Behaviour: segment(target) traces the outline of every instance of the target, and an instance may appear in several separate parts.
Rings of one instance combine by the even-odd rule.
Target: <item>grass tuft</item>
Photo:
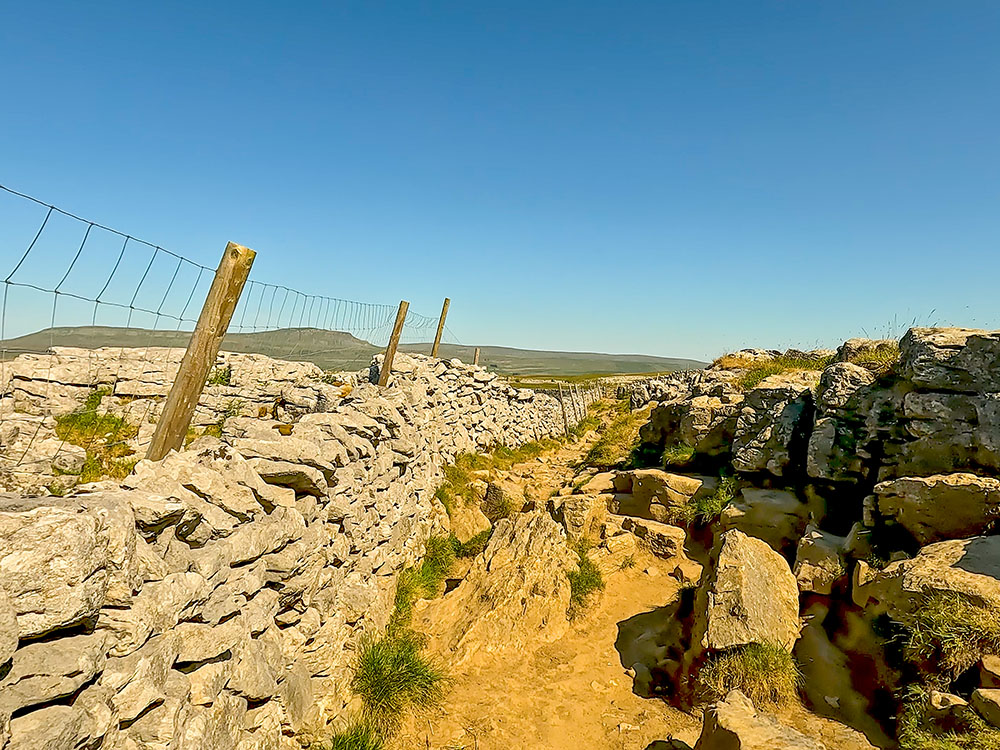
[[[314,750],[383,750],[384,744],[381,732],[370,724],[362,720],[355,720],[344,729],[332,736],[330,743],[314,746]]]
[[[971,709],[964,716],[965,729],[961,731],[957,730],[943,731],[927,715],[928,698],[926,689],[918,686],[911,686],[904,701],[897,727],[899,746],[901,750],[1000,750],[1000,729],[991,727]]]
[[[967,597],[954,593],[940,593],[928,596],[918,610],[906,644],[907,654],[911,659],[936,663],[938,670],[944,672],[953,679],[972,666],[985,654],[1000,654],[1000,611],[977,603]]]
[[[801,679],[801,674],[792,654],[779,645],[750,644],[743,647],[722,653],[711,658],[699,672],[698,681],[710,700],[722,699],[730,690],[738,689],[759,707],[770,705],[786,705],[795,700]]]
[[[434,597],[441,593],[443,583],[455,560],[455,549],[450,537],[431,537],[427,540],[424,557],[419,565],[403,570],[397,578],[397,587],[394,605],[394,610],[390,623],[390,630],[404,628],[409,624],[414,604],[418,599]]]
[[[493,529],[489,528],[477,534],[464,543],[459,541],[453,534],[449,538],[454,554],[455,558],[468,558],[475,557],[482,553],[486,548],[491,537]]]
[[[435,492],[435,496],[444,506],[450,516],[456,504],[473,505],[479,499],[473,485],[477,478],[476,472],[499,470],[504,472],[515,464],[525,462],[559,446],[561,441],[553,439],[545,439],[524,444],[516,448],[496,447],[491,452],[483,454],[459,454],[452,465],[443,467],[444,480]]]
[[[867,369],[879,378],[884,378],[895,372],[900,359],[900,351],[898,342],[883,342],[871,350],[862,352],[848,360],[852,363]]]
[[[570,619],[575,619],[586,607],[592,594],[606,587],[600,570],[586,555],[591,543],[584,539],[572,545],[579,559],[577,570],[568,571],[567,575],[570,585],[570,604],[569,613]]]
[[[745,391],[751,390],[759,386],[761,382],[770,376],[787,372],[806,370],[824,370],[831,362],[833,357],[811,358],[806,358],[779,356],[772,359],[756,361],[747,361],[747,370],[733,382],[737,387]]]
[[[210,386],[217,385],[227,386],[231,384],[232,370],[231,366],[227,365],[224,367],[216,367],[212,369],[205,383]]]
[[[696,523],[707,524],[718,518],[723,509],[736,497],[738,490],[738,480],[732,476],[720,476],[718,487],[712,494],[693,498],[684,506],[680,510],[681,520],[688,524]]]
[[[689,463],[695,455],[695,448],[685,443],[669,446],[664,449],[662,456],[662,464],[665,468],[683,466]]]
[[[409,629],[391,630],[379,639],[368,638],[362,640],[351,688],[362,701],[362,716],[365,725],[383,737],[391,735],[399,726],[406,711],[413,708],[429,708],[439,703],[443,697],[446,678],[443,668],[422,653],[424,639]]]

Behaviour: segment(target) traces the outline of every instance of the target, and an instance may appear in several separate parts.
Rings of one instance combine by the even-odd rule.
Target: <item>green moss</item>
[[[716,655],[703,666],[698,675],[699,686],[709,700],[715,700],[724,697],[730,690],[739,689],[759,707],[770,705],[784,705],[794,701],[802,677],[792,654],[779,645],[768,645],[755,643]]]
[[[128,458],[135,453],[126,442],[138,434],[139,429],[122,418],[107,412],[99,412],[103,398],[111,394],[110,389],[95,389],[88,396],[80,408],[71,413],[56,417],[55,433],[60,439],[85,449],[86,457],[78,480],[85,483],[105,478],[122,479],[130,473],[138,459]]]

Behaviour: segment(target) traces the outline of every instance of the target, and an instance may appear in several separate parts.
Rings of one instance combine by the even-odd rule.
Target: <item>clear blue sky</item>
[[[257,249],[256,277],[315,293],[382,302],[408,298],[415,310],[434,315],[444,294],[453,298],[450,326],[464,343],[708,357],[735,347],[833,344],[847,336],[904,328],[909,319],[1000,328],[1000,4],[994,0],[783,2],[558,2],[286,3],[246,1],[235,3],[5,3],[0,24],[0,183],[214,265],[226,239]],[[5,267],[14,251],[0,246]]]

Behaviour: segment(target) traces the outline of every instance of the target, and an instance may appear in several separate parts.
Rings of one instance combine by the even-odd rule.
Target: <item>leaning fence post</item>
[[[474,356],[473,365],[477,365],[479,364],[480,352],[480,348],[476,347],[474,352]]]
[[[443,332],[448,311],[450,304],[450,299],[445,297],[434,341],[431,352],[431,356],[437,358],[439,347]]]
[[[384,356],[379,379],[379,386],[384,388],[387,384],[392,364],[398,345],[407,313],[409,303],[401,300],[398,310],[394,326],[387,349]]]
[[[168,395],[147,453],[147,458],[154,461],[162,458],[171,450],[181,447],[211,368],[214,364],[224,337],[255,258],[255,251],[231,242],[226,247],[175,379]]]
[[[563,387],[561,382],[558,383],[559,389],[559,399],[562,412],[562,416],[564,424],[564,429],[566,437],[568,438],[570,433],[568,425],[568,421],[565,403],[563,395]]]

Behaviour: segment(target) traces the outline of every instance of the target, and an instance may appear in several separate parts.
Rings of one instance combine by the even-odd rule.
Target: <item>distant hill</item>
[[[560,375],[615,374],[661,372],[704,367],[706,363],[693,360],[642,355],[618,355],[595,353],[544,351],[482,346],[479,363],[501,373],[516,375]],[[221,347],[227,351],[262,354],[279,359],[309,361],[327,370],[350,370],[363,368],[381,349],[348,333],[308,328],[227,334]],[[191,332],[83,326],[50,328],[0,343],[8,358],[27,352],[44,352],[51,346],[94,348],[109,346],[134,347],[154,346],[185,347]],[[457,357],[466,362],[472,362],[475,347],[442,343],[439,354],[445,358]],[[400,351],[429,354],[431,343],[400,345]]]

